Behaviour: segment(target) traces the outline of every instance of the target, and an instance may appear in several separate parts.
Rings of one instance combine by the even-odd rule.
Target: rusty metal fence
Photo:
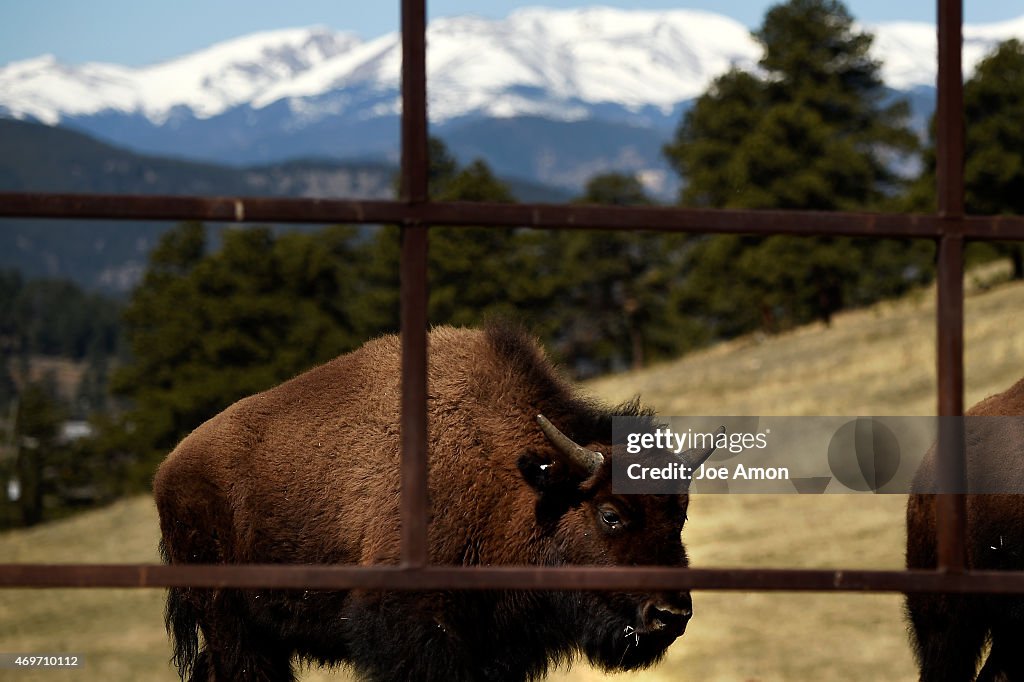
[[[629,230],[638,229],[699,233],[826,235],[933,239],[938,243],[937,359],[939,416],[957,416],[963,413],[963,252],[965,240],[1024,239],[1024,217],[965,216],[963,170],[962,0],[938,0],[938,62],[937,143],[938,213],[917,215],[837,212],[705,210],[681,208],[616,208],[585,206],[466,204],[429,201],[427,187],[426,0],[402,0],[402,150],[400,199],[396,201],[351,201],[339,200],[0,193],[0,217],[82,218],[298,223],[380,223],[401,225],[402,438],[401,481],[401,565],[393,566],[223,565],[80,565],[0,564],[0,587],[160,587],[175,586],[330,589],[652,589],[1024,593],[1024,572],[967,571],[965,564],[965,498],[961,495],[939,495],[937,504],[938,564],[935,570],[906,571],[629,567],[433,567],[428,562],[427,433],[426,404],[427,256],[428,236],[431,225]],[[963,437],[940,437],[940,468],[948,481],[962,480],[964,474]]]

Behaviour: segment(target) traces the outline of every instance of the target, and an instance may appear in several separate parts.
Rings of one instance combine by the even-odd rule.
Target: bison
[[[464,566],[511,565],[689,565],[680,535],[687,513],[688,495],[617,495],[611,490],[612,416],[649,416],[635,400],[614,410],[579,396],[559,375],[534,339],[520,330],[496,327],[478,331],[443,327],[429,333],[428,405],[431,513],[428,542],[431,563]],[[400,338],[387,335],[265,392],[239,401],[189,434],[159,467],[154,484],[164,560],[170,563],[398,564],[399,560]],[[658,661],[685,628],[692,612],[688,592],[351,591],[223,590],[171,588],[165,615],[180,675],[187,680],[293,680],[293,662],[348,666],[368,680],[532,680],[581,656],[608,671],[644,668]],[[687,451],[681,455],[694,468],[711,455],[713,448]]]
[[[1024,597],[941,594],[911,594],[906,597],[906,606],[911,626],[913,643],[922,681],[966,682],[974,680],[985,643],[992,646],[976,681],[1024,680]],[[967,566],[974,570],[1024,570],[1024,494],[968,494],[966,498],[967,514]],[[1024,420],[968,419],[967,434],[968,480],[971,486],[997,476],[1004,480],[1002,487],[1020,484],[1024,468]],[[907,508],[907,568],[934,569],[937,564],[935,495],[920,492],[936,489],[936,447],[931,448],[917,474]],[[1024,379],[1008,390],[985,399],[966,412],[969,417],[999,417],[1024,415]]]

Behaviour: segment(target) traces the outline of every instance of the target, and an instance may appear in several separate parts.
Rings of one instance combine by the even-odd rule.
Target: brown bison
[[[971,681],[1024,680],[1024,597],[944,594],[910,594],[905,600],[922,681]],[[966,496],[967,512],[967,566],[973,570],[1024,570],[1024,494],[970,494]],[[968,481],[971,486],[997,475],[1012,482],[1005,485],[1020,485],[1024,464],[1024,419],[969,419],[967,425]],[[934,494],[911,494],[907,510],[907,568],[934,569],[937,564]],[[1005,392],[987,398],[966,412],[969,417],[999,417],[1024,415],[1024,379]],[[935,446],[928,453],[915,480],[914,491],[936,490]],[[975,676],[986,641],[992,646],[981,672]]]
[[[614,412],[578,396],[557,374],[535,341],[518,331],[496,328],[482,331],[438,327],[429,334],[428,406],[431,510],[429,552],[431,563],[466,566],[508,565],[688,565],[680,534],[689,504],[687,495],[616,495],[611,491],[612,415],[644,416],[635,401]],[[187,436],[158,469],[154,486],[162,533],[161,550],[169,563],[397,564],[399,560],[400,339],[389,335],[263,393],[239,401]],[[168,595],[167,623],[183,680],[293,680],[292,659],[321,664],[347,664],[363,678],[374,680],[532,680],[581,656],[610,671],[653,665],[684,630],[692,612],[689,593],[511,592],[254,591],[173,588]],[[708,449],[681,454],[694,467],[711,455]]]

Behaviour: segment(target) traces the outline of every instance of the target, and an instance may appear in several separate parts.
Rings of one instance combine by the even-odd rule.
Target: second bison
[[[987,642],[991,647],[981,671],[976,674],[978,682],[1024,680],[1024,599],[1019,595],[909,594],[906,603],[922,681],[972,682]],[[1004,392],[985,399],[967,411],[966,446],[968,482],[974,490],[1024,491],[1024,418],[1024,379]],[[979,570],[1024,570],[1024,494],[970,494],[966,496],[967,526],[967,568]],[[937,489],[937,450],[932,447],[917,474],[907,510],[907,567],[913,569],[935,569],[937,562],[935,495],[918,493]]]

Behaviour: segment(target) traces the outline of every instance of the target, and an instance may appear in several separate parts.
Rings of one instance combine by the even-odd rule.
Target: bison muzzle
[[[612,416],[644,416],[636,401],[611,410],[579,396],[559,376],[531,336],[497,327],[482,331],[438,327],[429,334],[428,406],[431,516],[427,538],[431,563],[462,566],[528,565],[687,566],[687,556],[680,536],[688,507],[688,495],[615,495],[611,488]],[[643,668],[657,662],[686,626],[692,612],[689,593],[546,591],[310,591],[171,588],[166,618],[180,675],[187,680],[292,680],[294,661],[349,667],[368,680],[532,680],[581,656],[608,671]],[[399,560],[400,343],[388,335],[272,389],[237,402],[187,436],[158,469],[154,488],[161,524],[163,557],[170,563],[398,564]],[[712,453],[712,449],[683,452],[688,466],[697,466]]]

